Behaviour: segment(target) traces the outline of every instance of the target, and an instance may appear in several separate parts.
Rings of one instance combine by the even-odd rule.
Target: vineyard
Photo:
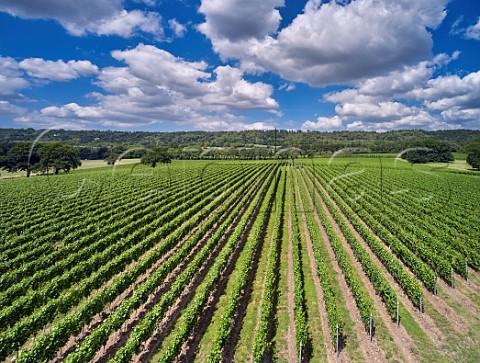
[[[326,362],[480,362],[480,176],[463,172],[412,166],[392,158],[336,158],[257,161],[179,161],[153,168],[135,164],[75,171],[69,174],[0,180],[0,361],[11,362]]]

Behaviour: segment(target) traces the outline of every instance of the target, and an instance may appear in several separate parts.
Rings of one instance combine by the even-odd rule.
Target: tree
[[[19,171],[26,171],[28,177],[30,176],[31,172],[35,168],[39,161],[39,158],[37,154],[38,149],[38,145],[35,145],[30,142],[16,142],[8,151],[6,156],[2,157],[1,168],[11,173]]]
[[[120,154],[113,152],[109,152],[105,159],[103,160],[107,162],[107,165],[114,165],[115,163],[118,159],[120,155]]]
[[[141,163],[146,165],[150,165],[154,168],[158,162],[165,163],[171,163],[171,157],[168,153],[166,149],[162,147],[151,147],[141,158]]]
[[[62,143],[45,143],[39,145],[37,153],[39,158],[39,161],[35,168],[37,170],[48,173],[49,169],[53,169],[54,174],[57,175],[61,169],[67,173],[71,170],[81,166],[80,155],[79,149],[75,147]]]
[[[470,143],[466,148],[467,156],[466,160],[468,164],[472,166],[472,168],[479,170],[480,170],[480,139],[478,139]]]
[[[452,152],[452,146],[448,143],[443,141],[428,139],[424,140],[418,141],[411,145],[410,150],[402,154],[402,158],[408,161],[413,164],[416,163],[443,162],[450,162],[454,160]]]

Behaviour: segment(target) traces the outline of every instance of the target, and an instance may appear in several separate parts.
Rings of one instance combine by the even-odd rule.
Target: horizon
[[[254,129],[230,130],[160,130],[156,131],[150,130],[134,130],[112,129],[85,129],[53,128],[18,127],[4,127],[0,125],[0,130],[27,130],[31,129],[35,131],[44,131],[51,132],[55,131],[78,132],[118,132],[133,133],[137,132],[154,133],[178,133],[176,132],[189,133],[201,132],[208,133],[235,132],[266,132],[270,131],[293,132],[299,132],[306,133],[310,132],[325,133],[334,133],[349,132],[353,133],[357,132],[370,133],[376,133],[381,134],[385,133],[406,132],[425,132],[429,133],[442,132],[454,132],[458,131],[463,132],[480,132],[480,129],[441,129],[431,130],[419,128],[384,130],[350,130],[346,129],[340,130],[315,130],[293,129],[282,129],[276,128]]]
[[[85,0],[80,4],[72,0],[56,1],[46,0],[40,9],[33,1],[19,3],[0,0],[0,128],[16,128],[149,132],[278,130],[332,132],[336,131],[455,130],[480,130],[480,4],[456,0],[422,1],[404,0],[395,3],[385,0],[341,0],[334,1],[304,0],[292,3],[281,0],[249,1],[219,0]]]

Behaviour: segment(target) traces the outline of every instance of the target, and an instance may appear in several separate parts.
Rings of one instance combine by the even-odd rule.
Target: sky
[[[386,131],[400,129],[480,129],[480,0],[339,0],[335,1],[303,0],[0,0],[0,127],[86,129],[141,131],[284,129],[329,131],[346,130]]]

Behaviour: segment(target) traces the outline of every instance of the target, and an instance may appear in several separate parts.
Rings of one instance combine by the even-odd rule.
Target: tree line
[[[81,166],[80,155],[78,148],[62,143],[57,142],[53,143],[45,143],[15,142],[8,150],[5,155],[0,154],[0,166],[4,171],[12,172],[25,171],[28,178],[32,172],[45,174],[51,172],[58,174],[61,170],[67,173],[71,170]]]
[[[86,159],[103,160],[109,165],[113,165],[117,160],[125,158],[141,158],[142,163],[154,167],[159,163],[170,163],[172,159],[231,159],[252,160],[282,158],[306,158],[323,155],[327,156],[340,149],[351,146],[343,144],[336,144],[337,148],[327,151],[310,148],[302,148],[303,145],[288,147],[275,146],[221,147],[206,148],[196,147],[169,147],[153,145],[143,146],[138,146],[122,144],[104,145],[99,147],[91,146],[73,146],[63,142],[41,142],[35,143],[23,141],[18,141],[11,143],[0,145],[0,168],[9,172],[25,171],[28,177],[32,172],[44,174],[52,173],[57,174],[62,171],[67,173],[81,166],[81,161]],[[453,153],[456,149],[452,144],[446,141],[431,139],[417,139],[402,143],[405,151],[400,156],[411,163],[444,162],[450,162],[454,160]],[[466,161],[474,168],[480,170],[480,137],[465,146],[464,150],[467,154]],[[362,147],[352,148],[352,152],[373,152],[369,148]]]
[[[191,147],[201,148],[210,147],[229,147],[233,148],[265,146],[270,147],[297,147],[303,150],[313,150],[317,152],[332,152],[345,147],[362,147],[367,148],[373,152],[400,152],[417,140],[423,140],[428,139],[448,142],[456,151],[463,151],[466,146],[476,139],[480,138],[480,130],[452,130],[436,131],[414,130],[399,130],[379,133],[370,131],[338,131],[330,132],[287,130],[257,130],[235,131],[219,131],[215,132],[203,131],[154,132],[138,131],[131,132],[123,131],[79,130],[51,130],[17,129],[0,128],[0,145],[21,141],[30,141],[34,139],[43,132],[42,141],[49,142],[63,142],[73,146],[84,148],[81,159],[93,159],[92,154],[99,153],[105,153],[106,149],[114,145],[131,145],[147,147],[153,145],[176,149]],[[94,159],[104,159],[98,156]]]

